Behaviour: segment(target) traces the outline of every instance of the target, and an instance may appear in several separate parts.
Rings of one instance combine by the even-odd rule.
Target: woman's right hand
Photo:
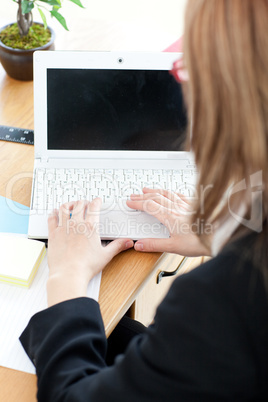
[[[192,223],[191,218],[193,212],[190,203],[185,196],[166,190],[143,188],[143,194],[135,194],[131,195],[131,199],[127,201],[127,205],[131,208],[144,211],[154,216],[163,224],[167,227],[170,233],[170,238],[164,239],[149,238],[136,241],[134,248],[138,251],[147,252],[166,252],[179,254],[185,256],[193,257],[211,255],[209,247],[205,246],[200,240],[196,233],[198,228],[196,224]],[[207,224],[203,229],[208,241],[212,236],[212,225]]]

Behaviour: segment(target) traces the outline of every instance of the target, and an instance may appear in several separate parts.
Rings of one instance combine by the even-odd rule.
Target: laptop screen
[[[77,69],[48,68],[47,73],[47,106],[48,150],[97,150],[162,151],[179,151],[183,150],[187,120],[183,100],[181,88],[168,71],[150,70]]]

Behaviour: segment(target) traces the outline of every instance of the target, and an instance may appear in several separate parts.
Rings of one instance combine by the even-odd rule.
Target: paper
[[[0,232],[7,232],[14,233],[27,234],[28,232],[29,211],[29,207],[27,207],[2,196],[0,196]]]
[[[16,235],[11,236],[7,234],[0,233],[0,282],[25,287],[29,287],[33,279],[44,256],[46,251],[44,242],[23,238]]]
[[[25,289],[0,283],[0,336],[0,365],[9,368],[35,374],[35,368],[26,354],[19,341],[19,337],[27,325],[31,317],[36,313],[47,307],[46,290],[46,285],[48,274],[47,258],[46,255],[29,289]],[[99,273],[90,283],[88,289],[88,296],[98,301],[101,277]]]

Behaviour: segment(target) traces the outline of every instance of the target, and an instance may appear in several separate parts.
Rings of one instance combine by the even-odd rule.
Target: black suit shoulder
[[[191,381],[195,378],[198,384],[197,389],[207,388],[214,392],[215,401],[221,396],[230,400],[246,400],[250,394],[257,400],[265,400],[268,396],[268,296],[261,271],[253,262],[248,253],[242,254],[250,242],[246,240],[241,240],[223,249],[222,253],[199,267],[175,280],[165,300],[159,307],[155,319],[155,326],[158,331],[168,337],[168,333],[177,334],[172,338],[174,342],[172,349],[178,351],[176,357],[182,364],[184,377]],[[184,345],[181,349],[174,347],[176,343]]]

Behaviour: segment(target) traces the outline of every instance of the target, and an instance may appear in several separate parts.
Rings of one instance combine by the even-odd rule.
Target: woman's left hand
[[[81,201],[62,205],[59,211],[54,211],[48,220],[49,235],[48,238],[48,254],[49,276],[47,285],[48,303],[49,306],[72,298],[86,296],[88,283],[96,274],[103,270],[106,265],[111,261],[114,256],[123,251],[133,247],[133,241],[129,239],[116,239],[103,248],[98,232],[99,224],[99,213],[102,201],[98,198],[91,202]]]

